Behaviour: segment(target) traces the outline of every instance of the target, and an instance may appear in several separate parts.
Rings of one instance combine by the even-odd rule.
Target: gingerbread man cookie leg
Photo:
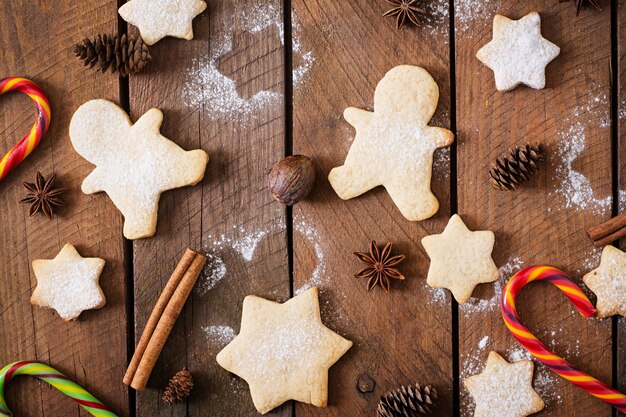
[[[419,67],[404,65],[391,69],[379,83],[375,92],[375,112],[351,108],[346,109],[343,116],[356,129],[356,136],[343,166],[331,170],[328,178],[331,185],[342,199],[353,198],[383,184],[403,215],[409,220],[416,221],[428,218],[435,214],[439,205],[430,189],[433,154],[437,148],[450,145],[454,140],[452,132],[427,125],[436,109],[439,96],[438,86],[427,71]]]

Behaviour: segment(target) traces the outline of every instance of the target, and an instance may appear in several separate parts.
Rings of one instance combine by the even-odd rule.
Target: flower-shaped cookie
[[[345,109],[344,117],[356,130],[356,136],[343,166],[335,168],[329,173],[329,180],[333,188],[342,199],[351,199],[381,185],[385,187],[394,202],[406,218],[413,221],[427,219],[437,212],[439,205],[430,188],[434,150],[450,145],[454,139],[453,133],[445,129],[427,125],[436,110],[439,97],[439,90],[437,84],[427,71],[420,67],[405,65],[391,69],[379,83],[375,92],[375,111],[371,112],[355,108]]]

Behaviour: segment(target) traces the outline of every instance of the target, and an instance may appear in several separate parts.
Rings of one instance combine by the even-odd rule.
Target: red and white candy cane
[[[575,368],[569,363],[552,352],[543,344],[522,324],[515,305],[516,297],[521,289],[530,282],[543,280],[550,282],[558,287],[572,302],[578,311],[586,318],[592,317],[595,313],[595,308],[580,288],[563,272],[555,268],[547,266],[534,266],[522,270],[515,274],[508,282],[502,294],[501,311],[506,325],[515,338],[537,359],[557,374],[596,397],[621,411],[626,413],[626,396],[591,376]]]
[[[42,89],[34,82],[24,78],[16,77],[7,77],[0,80],[0,95],[12,91],[18,91],[27,95],[35,102],[37,113],[36,120],[29,133],[24,136],[10,151],[5,154],[0,161],[0,180],[4,179],[6,175],[21,163],[37,146],[48,130],[51,116],[50,106],[49,102]]]

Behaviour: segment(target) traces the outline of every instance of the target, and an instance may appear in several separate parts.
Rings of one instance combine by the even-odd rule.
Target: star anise
[[[24,187],[29,191],[26,197],[19,202],[23,203],[27,203],[31,204],[29,212],[30,216],[34,216],[36,213],[41,212],[50,219],[53,217],[53,211],[55,207],[59,207],[65,205],[61,195],[68,189],[64,188],[54,188],[54,182],[57,176],[53,174],[47,181],[40,172],[37,172],[36,181],[33,183],[23,182]]]
[[[367,289],[370,292],[376,285],[380,285],[386,292],[389,292],[390,286],[390,279],[404,280],[406,278],[394,267],[405,259],[404,255],[391,256],[393,244],[389,241],[380,252],[375,240],[370,242],[369,253],[355,252],[355,254],[367,267],[356,273],[354,277],[361,278],[368,278]]]
[[[576,16],[580,16],[579,15],[584,4],[587,2],[594,7],[599,11],[601,10],[600,3],[599,5],[599,0],[575,0],[576,2],[577,11],[576,12]],[[560,0],[561,3],[565,2],[569,2],[571,0]]]
[[[407,19],[416,26],[419,26],[418,18],[419,14],[426,14],[425,10],[415,5],[418,0],[385,0],[394,6],[394,7],[383,14],[384,17],[392,16],[396,16],[396,26],[398,30],[406,23]],[[589,0],[594,1],[596,0]]]

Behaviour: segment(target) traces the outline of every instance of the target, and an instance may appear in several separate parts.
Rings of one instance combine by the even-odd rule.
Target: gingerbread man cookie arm
[[[350,107],[345,109],[343,115],[345,120],[353,126],[357,131],[362,128],[364,128],[369,124],[370,120],[373,116],[373,113],[359,108]]]
[[[430,127],[435,133],[434,137],[437,148],[449,146],[454,142],[454,134],[450,130],[442,128],[436,127]]]

